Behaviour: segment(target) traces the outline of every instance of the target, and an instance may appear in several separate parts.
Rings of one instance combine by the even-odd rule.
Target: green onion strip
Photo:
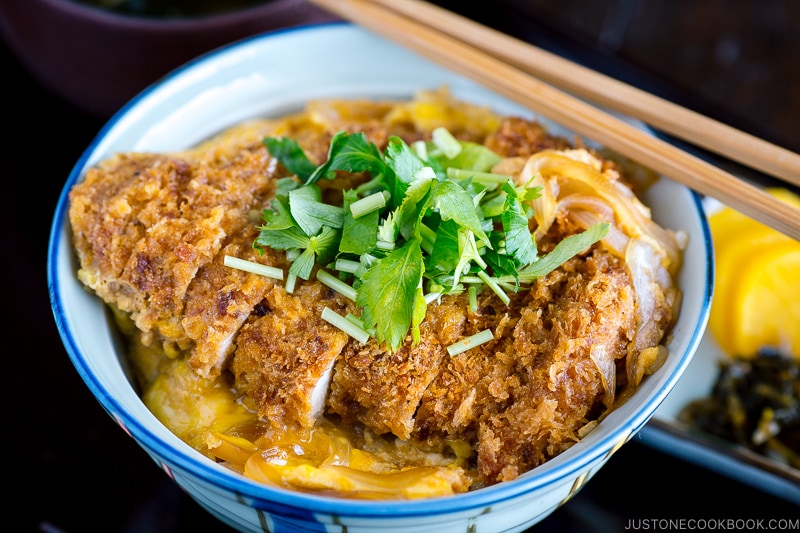
[[[461,151],[462,147],[459,141],[444,127],[437,127],[432,132],[432,141],[436,147],[440,149],[445,155],[447,157],[451,159],[456,157]]]
[[[340,280],[324,270],[318,270],[316,278],[322,283],[352,301],[356,301],[356,290],[346,283]]]
[[[278,268],[254,262],[231,256],[225,255],[223,262],[225,266],[279,280],[283,280],[283,271]]]
[[[510,297],[506,293],[485,271],[482,270],[477,272],[477,276],[502,300],[504,304],[508,305],[510,302]]]
[[[358,341],[364,344],[368,342],[370,335],[364,329],[360,327],[352,320],[339,314],[327,307],[322,310],[321,318],[349,335]]]
[[[349,273],[356,273],[361,266],[362,266],[360,262],[341,258],[338,258],[335,263],[334,267],[337,271]]]
[[[452,356],[456,355],[482,344],[486,343],[494,339],[494,335],[490,329],[485,329],[469,337],[467,337],[447,347],[448,353]]]
[[[382,192],[377,192],[351,203],[350,208],[353,218],[356,219],[369,213],[381,209],[386,205],[387,201],[386,195]]]

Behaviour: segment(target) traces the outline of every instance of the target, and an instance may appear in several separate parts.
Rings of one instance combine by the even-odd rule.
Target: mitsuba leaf
[[[443,155],[437,158],[443,168],[452,167],[479,172],[489,172],[493,166],[503,159],[490,149],[482,145],[476,143],[461,141],[462,149],[456,157],[452,158],[447,158]]]
[[[507,254],[501,244],[505,240],[505,235],[501,232],[491,232],[490,239],[495,248],[487,250],[482,257],[490,267],[496,277],[505,276],[516,276],[518,265],[514,258]]]
[[[383,221],[379,223],[378,232],[378,239],[387,243],[396,243],[399,232],[396,222],[396,212],[390,212]]]
[[[308,238],[306,246],[302,252],[292,263],[290,267],[289,272],[296,275],[300,278],[308,280],[315,264],[325,265],[331,261],[335,255],[338,247],[337,245],[340,236],[339,231],[328,227],[324,227],[319,235]]]
[[[501,192],[502,193],[492,193],[489,195],[485,195],[482,201],[479,205],[480,212],[484,218],[489,219],[501,216],[505,206],[505,193]]]
[[[428,258],[428,270],[436,274],[441,272],[450,273],[454,271],[459,260],[458,224],[451,220],[441,222],[438,226],[436,233],[436,237],[432,251]]]
[[[495,253],[490,250],[482,257],[491,268],[496,277],[504,277],[502,276],[513,278],[516,285],[517,277],[517,264],[512,257],[504,253]]]
[[[259,230],[264,231],[282,230],[296,225],[295,221],[292,219],[288,205],[288,197],[285,201],[282,197],[276,197],[270,203],[269,208],[262,211],[262,217],[264,224],[258,227]]]
[[[309,236],[317,235],[324,226],[341,229],[343,221],[343,208],[321,202],[318,187],[307,186],[289,191],[289,205],[292,217],[300,228]]]
[[[421,220],[425,215],[430,205],[433,192],[438,184],[438,181],[434,179],[418,179],[411,183],[406,190],[405,195],[400,205],[395,212],[395,222],[400,233],[404,238],[408,239],[412,237],[420,239],[419,230],[419,225]]]
[[[366,329],[375,328],[375,338],[380,343],[385,343],[391,351],[396,351],[403,343],[411,325],[416,306],[415,301],[417,289],[420,285],[424,271],[422,252],[419,239],[410,239],[401,247],[393,251],[378,261],[364,273],[361,279],[362,283],[357,293],[356,304],[363,308],[361,318]]]
[[[461,276],[471,270],[471,264],[473,261],[485,269],[486,264],[481,257],[476,245],[474,234],[470,231],[460,227],[457,234],[458,238],[458,249],[459,257],[453,275],[453,280],[452,284],[455,288],[458,284]]]
[[[376,246],[380,211],[376,210],[371,212],[356,219],[352,215],[350,209],[350,205],[358,199],[357,193],[353,190],[349,190],[344,192],[342,238],[338,248],[341,253],[349,253],[360,255],[370,252]]]
[[[306,248],[292,263],[289,269],[289,272],[304,280],[309,280],[315,261],[315,252],[310,248]]]
[[[605,237],[609,231],[610,223],[597,223],[581,233],[568,236],[557,244],[554,249],[531,264],[519,270],[518,275],[519,280],[524,283],[529,283],[540,277],[545,275],[554,270],[571,258]],[[500,278],[500,281],[512,281],[514,280]]]
[[[488,237],[484,231],[476,206],[470,194],[462,187],[454,182],[445,180],[441,182],[435,192],[434,204],[438,209],[442,220],[452,220],[467,230],[472,231],[477,238],[484,242],[487,246],[491,246]]]
[[[384,179],[391,195],[391,200],[390,207],[396,207],[402,201],[406,194],[406,190],[413,181],[417,172],[425,166],[423,162],[419,159],[405,142],[398,137],[393,136],[388,139],[387,147],[384,154],[386,166],[392,171],[385,174]]]
[[[303,150],[295,140],[290,138],[265,137],[262,141],[271,155],[277,159],[288,171],[296,175],[304,181],[310,177],[317,167],[314,163],[309,160]]]
[[[309,239],[309,248],[312,249],[317,256],[316,262],[321,265],[326,265],[334,259],[338,250],[338,244],[341,239],[341,234],[340,230],[325,226],[322,230],[320,234]]]
[[[309,237],[301,230],[296,225],[292,227],[274,230],[269,228],[263,228],[253,244],[263,247],[269,247],[282,250],[288,250],[297,248],[302,249],[306,248],[309,243]]]
[[[331,140],[327,161],[313,172],[306,181],[306,185],[311,185],[323,177],[329,179],[335,177],[335,171],[340,170],[351,172],[369,172],[373,175],[382,174],[385,168],[383,157],[377,147],[367,139],[363,132],[354,133],[338,132]]]
[[[275,196],[284,200],[288,203],[288,194],[290,191],[303,186],[302,184],[294,178],[290,177],[286,177],[276,180],[276,187]]]
[[[505,232],[506,250],[520,265],[526,265],[533,262],[537,259],[538,253],[533,234],[529,231],[528,218],[520,197],[520,192],[509,183],[505,183],[502,188],[506,192],[505,207],[501,215],[502,224]],[[521,191],[523,199],[525,191]]]
[[[420,343],[420,326],[426,315],[427,307],[422,287],[420,284],[415,291],[414,296],[414,301],[411,324],[412,340],[413,344],[416,345]]]

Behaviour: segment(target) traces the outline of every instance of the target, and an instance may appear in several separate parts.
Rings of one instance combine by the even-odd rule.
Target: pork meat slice
[[[243,325],[236,339],[236,346],[231,365],[237,390],[245,394],[255,406],[259,415],[279,428],[297,426],[312,427],[323,412],[333,367],[349,339],[348,335],[321,318],[322,310],[327,307],[343,315],[352,310],[352,305],[341,296],[318,282],[301,282],[292,294],[287,293],[283,287],[275,286],[268,294],[263,304],[257,308],[256,316]]]
[[[251,211],[261,209],[274,190],[277,165],[261,143],[247,146],[171,155],[119,154],[87,172],[85,180],[71,189],[69,215],[80,265],[79,278],[107,303],[129,313],[142,333],[143,343],[163,342],[169,352],[192,346],[182,324],[187,289],[200,268],[214,260],[228,238],[254,222]]]
[[[379,434],[392,433],[402,439],[408,439],[414,428],[414,415],[425,391],[436,376],[442,363],[448,358],[447,347],[464,336],[466,317],[466,299],[462,297],[444,297],[441,303],[429,306],[425,320],[420,326],[420,343],[412,348],[410,335],[398,350],[394,353],[373,341],[365,345],[354,343],[350,344],[337,365],[328,403],[330,411],[338,415],[347,423],[360,422]]]
[[[234,339],[240,328],[277,283],[284,283],[275,279],[233,268],[224,264],[225,255],[261,264],[275,267],[286,271],[289,265],[284,252],[266,248],[260,252],[251,245],[259,234],[255,225],[246,225],[222,248],[213,261],[201,267],[187,289],[184,315],[181,322],[186,334],[194,343],[188,361],[197,373],[209,379],[219,376],[234,348]]]

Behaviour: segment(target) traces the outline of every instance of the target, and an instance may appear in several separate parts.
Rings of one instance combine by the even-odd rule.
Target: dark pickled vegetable
[[[772,351],[762,351],[754,358],[730,358],[720,362],[718,375],[710,396],[692,402],[685,407],[679,415],[679,420],[703,431],[746,447],[756,452],[800,469],[800,362]]]

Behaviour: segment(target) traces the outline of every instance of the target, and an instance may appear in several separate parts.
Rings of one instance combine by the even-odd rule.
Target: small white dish
[[[682,458],[778,497],[800,505],[800,470],[738,445],[707,434],[680,421],[679,416],[681,411],[692,402],[710,396],[720,371],[720,362],[731,358],[719,345],[708,329],[684,375],[655,413],[652,419],[640,433],[641,440],[646,444],[663,452]],[[703,200],[703,206],[708,217],[723,207],[719,201],[708,197]]]

